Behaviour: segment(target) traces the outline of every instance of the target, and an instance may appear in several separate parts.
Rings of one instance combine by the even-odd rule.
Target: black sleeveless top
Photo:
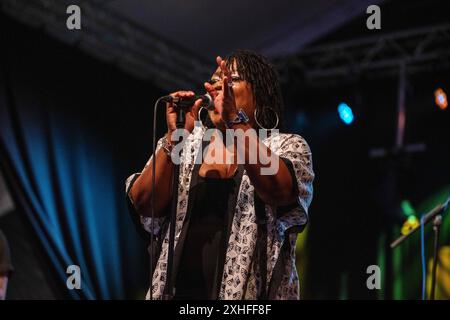
[[[177,272],[175,284],[175,294],[174,299],[216,299],[219,291],[222,278],[223,268],[232,216],[234,212],[235,198],[240,179],[239,168],[234,177],[225,179],[202,177],[197,174],[201,165],[197,164],[192,173],[196,175],[191,185],[189,198],[188,221],[186,228],[184,241]]]

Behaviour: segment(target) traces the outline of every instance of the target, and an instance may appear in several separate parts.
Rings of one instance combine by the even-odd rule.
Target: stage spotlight
[[[346,103],[343,102],[338,105],[338,110],[339,116],[344,123],[348,125],[349,125],[353,122],[354,118],[354,116],[352,110]]]
[[[411,231],[419,227],[420,222],[418,218],[416,216],[412,215],[407,218],[407,219],[404,223],[401,229],[401,233],[404,235],[408,235]]]
[[[434,94],[435,98],[435,102],[438,107],[442,110],[446,109],[448,106],[447,96],[445,92],[442,88],[439,88],[435,90]]]
[[[402,210],[404,214],[404,215],[409,216],[415,215],[416,213],[412,205],[409,200],[403,200],[400,205],[401,205]]]

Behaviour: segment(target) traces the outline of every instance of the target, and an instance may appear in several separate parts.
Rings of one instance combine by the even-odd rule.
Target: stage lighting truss
[[[126,72],[150,81],[164,90],[171,91],[180,88],[195,88],[192,86],[198,85],[198,79],[206,79],[210,78],[211,64],[189,51],[163,39],[150,31],[112,10],[108,6],[109,0],[72,1],[68,0],[0,0],[0,9],[15,19],[32,26],[43,29],[47,33],[61,41],[77,47],[86,52],[102,60],[114,63]],[[66,11],[67,7],[75,3],[80,6],[82,14],[81,19],[82,31],[72,31],[67,29],[66,22],[68,15]]]
[[[74,2],[70,0],[0,0],[0,9],[14,18],[26,24],[43,29],[52,36],[78,48],[102,60],[117,64],[123,70],[141,78],[148,79],[162,88],[169,91],[179,88],[202,89],[192,87],[198,84],[198,79],[208,79],[213,65],[192,52],[167,41],[109,8],[108,4],[112,0],[102,0],[76,1],[82,8],[82,32],[70,31],[66,29],[66,8]],[[371,76],[398,74],[398,67],[402,62],[406,64],[408,74],[434,68],[450,68],[450,24],[441,25],[352,40],[323,46],[307,48],[294,55],[274,58],[284,84],[293,83],[302,78],[311,84],[325,85],[330,82],[341,83],[347,79],[354,79],[360,75]]]
[[[439,25],[362,38],[321,46],[306,48],[297,54],[290,56],[277,58],[276,62],[284,84],[293,83],[295,79],[300,79],[311,85],[320,85],[335,84],[354,80],[363,75],[368,78],[375,77],[393,76],[398,75],[401,65],[405,66],[408,74],[426,71],[441,70],[450,68],[450,24]]]

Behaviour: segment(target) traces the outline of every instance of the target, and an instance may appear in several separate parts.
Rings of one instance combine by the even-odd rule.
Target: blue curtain
[[[0,75],[0,140],[2,155],[10,165],[8,175],[18,189],[12,191],[20,194],[20,205],[51,262],[52,270],[63,288],[68,277],[66,270],[69,265],[77,265],[81,268],[82,290],[67,290],[66,296],[76,299],[106,299],[143,298],[143,288],[147,286],[146,261],[145,242],[138,236],[127,211],[124,193],[124,168],[113,140],[115,136],[108,136],[111,131],[102,132],[101,124],[86,124],[92,105],[89,94],[85,94],[87,107],[79,105],[80,101],[69,102],[73,87],[58,93],[65,85],[58,86],[58,73],[53,72],[56,78],[48,82],[45,67],[39,67],[39,56],[23,64],[25,55],[21,58],[15,57],[11,52],[2,56]],[[68,67],[56,62],[55,69]],[[77,113],[88,113],[87,118]],[[106,99],[111,102],[117,97]],[[72,84],[79,80],[73,79]],[[97,97],[96,102],[102,101]]]

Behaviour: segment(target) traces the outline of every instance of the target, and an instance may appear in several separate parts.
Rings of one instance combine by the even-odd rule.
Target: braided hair
[[[277,115],[279,120],[276,128],[282,128],[282,122],[283,102],[279,82],[278,75],[274,66],[263,56],[251,51],[245,50],[237,50],[228,55],[225,59],[228,68],[239,73],[241,78],[251,84],[252,91],[255,102],[258,121],[264,128],[273,128],[277,121]],[[237,65],[234,66],[234,61]],[[236,67],[236,70],[232,69]]]

